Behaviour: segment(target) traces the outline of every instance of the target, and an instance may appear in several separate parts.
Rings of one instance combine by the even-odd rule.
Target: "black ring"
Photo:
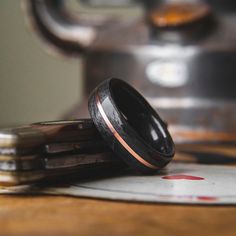
[[[119,79],[112,78],[107,80],[98,86],[92,93],[89,99],[89,112],[98,130],[113,151],[131,167],[136,170],[146,173],[154,172],[169,163],[174,155],[174,144],[168,131],[166,123],[162,121],[160,117],[143,97],[133,88],[125,82]]]

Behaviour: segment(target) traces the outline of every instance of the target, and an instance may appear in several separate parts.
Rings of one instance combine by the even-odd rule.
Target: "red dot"
[[[216,197],[204,196],[200,196],[196,198],[199,200],[204,201],[217,201],[217,198]]]
[[[162,179],[171,180],[204,180],[204,178],[198,176],[184,175],[179,174],[181,175],[176,175],[166,176],[162,177]]]

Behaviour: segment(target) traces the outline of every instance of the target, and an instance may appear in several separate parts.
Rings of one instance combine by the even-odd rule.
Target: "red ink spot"
[[[201,196],[197,197],[198,200],[205,201],[215,201],[219,200],[215,197],[205,196]]]
[[[162,177],[162,179],[171,180],[204,180],[204,178],[196,176],[184,175],[173,175],[171,176],[166,176]]]

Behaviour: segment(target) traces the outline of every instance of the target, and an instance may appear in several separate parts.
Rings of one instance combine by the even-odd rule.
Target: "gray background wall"
[[[13,125],[24,124],[32,122],[59,119],[64,114],[81,101],[82,88],[82,73],[81,60],[53,56],[46,53],[42,44],[34,33],[26,25],[24,17],[24,13],[21,6],[22,0],[1,0],[0,3],[0,94],[0,127],[4,127]],[[101,14],[110,14],[124,17],[130,17],[142,14],[141,8],[133,4],[129,7],[109,8],[102,8],[90,9],[78,3],[78,0],[66,0],[67,7],[74,11],[82,11],[90,14],[95,11]]]
[[[74,104],[80,100],[80,85],[79,60],[74,59],[58,58],[52,56],[45,53],[41,44],[38,39],[31,30],[26,27],[21,6],[21,1],[11,0],[1,0],[0,5],[0,127],[26,123],[31,122],[56,119],[71,108]]]

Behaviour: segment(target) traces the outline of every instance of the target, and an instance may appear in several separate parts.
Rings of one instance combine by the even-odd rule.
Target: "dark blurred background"
[[[144,95],[158,112],[170,125],[181,129],[230,132],[236,130],[235,94],[236,56],[235,50],[236,40],[235,26],[236,18],[236,6],[233,0],[222,1],[200,0],[148,0],[144,1],[134,0],[111,1],[105,0],[34,0],[20,1],[5,0],[1,2],[0,22],[1,32],[0,51],[0,73],[1,78],[0,105],[1,112],[0,121],[0,127],[22,124],[33,122],[66,118],[75,118],[87,116],[87,99],[92,89],[105,79],[109,77],[120,77],[132,85]],[[27,3],[23,12],[22,3]]]

